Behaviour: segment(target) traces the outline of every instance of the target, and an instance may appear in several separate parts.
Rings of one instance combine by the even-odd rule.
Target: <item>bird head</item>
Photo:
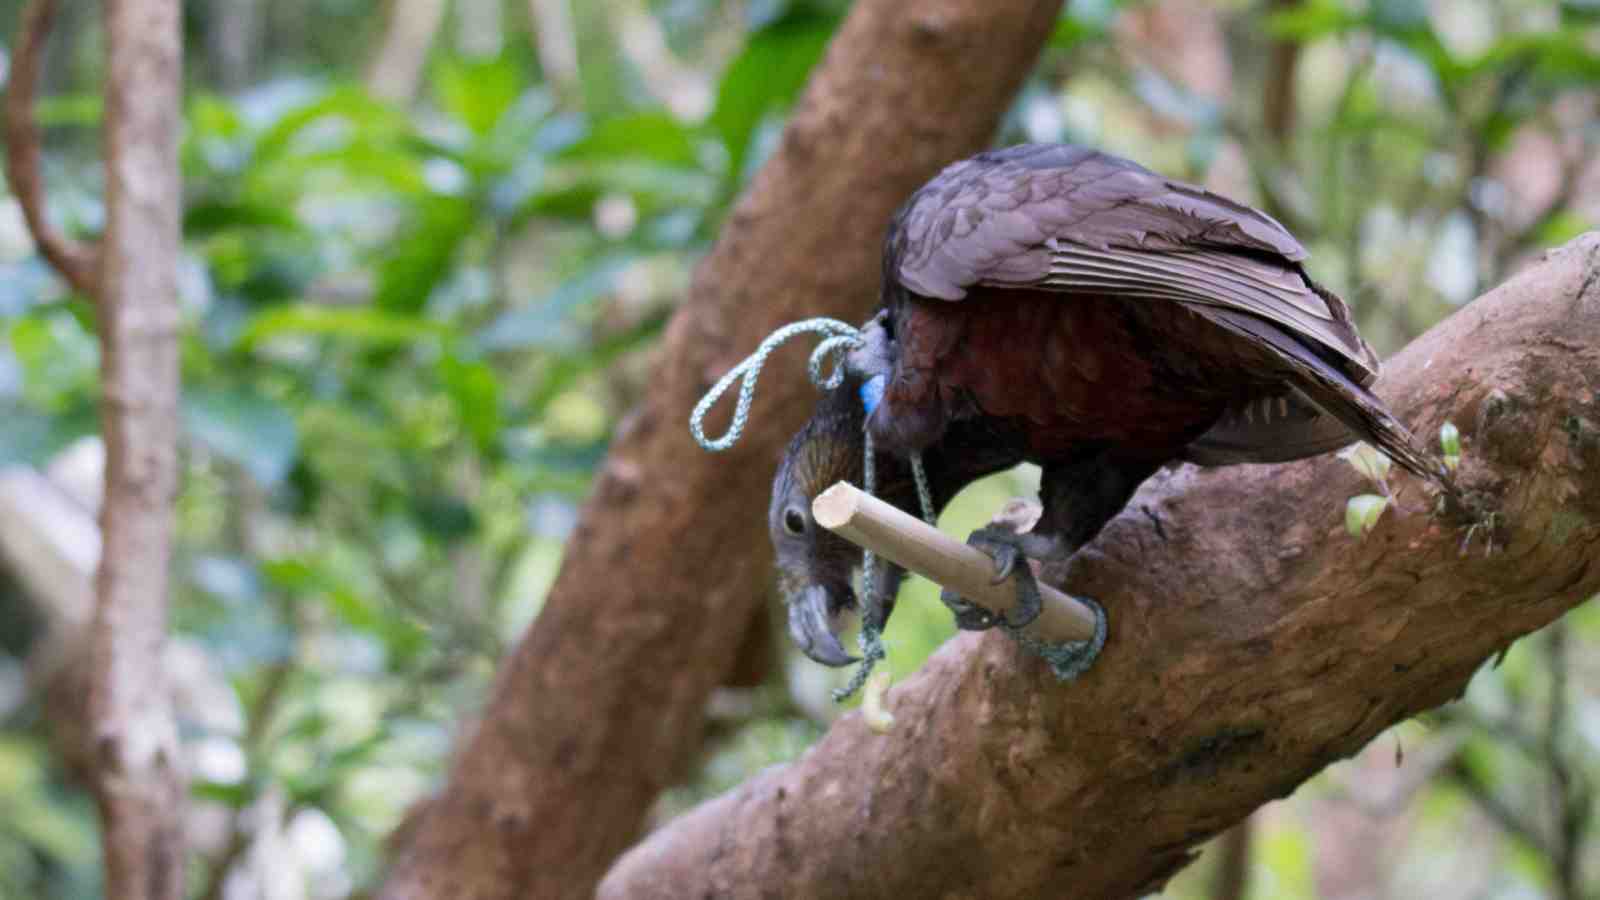
[[[857,396],[859,385],[849,382],[825,393],[811,419],[800,429],[788,445],[775,478],[769,516],[769,529],[779,571],[779,587],[788,610],[789,633],[807,657],[829,666],[843,666],[855,661],[840,644],[837,633],[847,614],[858,606],[851,577],[861,560],[861,550],[816,524],[812,516],[812,499],[840,480],[860,484],[864,463],[863,411]]]

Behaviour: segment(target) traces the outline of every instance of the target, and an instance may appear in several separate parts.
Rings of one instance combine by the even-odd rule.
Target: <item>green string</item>
[[[696,405],[690,417],[690,430],[698,444],[707,451],[720,452],[729,449],[738,441],[746,427],[758,377],[767,360],[783,343],[800,334],[815,333],[825,335],[826,339],[813,351],[809,366],[812,382],[825,391],[839,386],[843,382],[842,359],[829,376],[822,376],[822,367],[829,355],[841,355],[860,343],[859,330],[839,320],[818,317],[790,324],[779,329],[762,341],[757,350],[723,376]],[[735,412],[728,431],[721,438],[711,439],[705,435],[703,420],[707,413],[735,381],[741,381]]]

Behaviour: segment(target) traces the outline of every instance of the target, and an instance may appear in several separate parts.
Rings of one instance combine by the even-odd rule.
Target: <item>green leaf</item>
[[[1358,442],[1339,452],[1338,457],[1344,460],[1364,476],[1379,486],[1385,485],[1387,476],[1390,470],[1391,462],[1385,454],[1365,442]]]
[[[1056,50],[1071,50],[1083,45],[1104,39],[1108,32],[1099,25],[1085,22],[1071,17],[1062,17],[1051,32],[1047,47]]]
[[[186,131],[185,140],[192,140],[210,138],[233,138],[243,134],[246,126],[237,109],[223,97],[208,93],[196,96],[188,103],[185,115]]]
[[[424,493],[413,500],[412,508],[422,530],[434,538],[449,543],[470,537],[479,531],[479,521],[477,515],[469,505],[459,498],[448,495],[433,493]]]
[[[1389,498],[1372,494],[1362,494],[1350,498],[1347,502],[1345,521],[1347,531],[1352,537],[1363,538],[1375,528],[1384,511],[1389,505]]]
[[[1293,817],[1286,816],[1274,820],[1259,838],[1261,850],[1258,864],[1265,869],[1273,888],[1272,895],[1283,897],[1317,897],[1314,866],[1314,846],[1311,834]]]
[[[402,614],[384,609],[360,593],[340,585],[326,591],[324,595],[330,608],[350,627],[369,633],[381,640],[391,655],[399,659],[410,658],[427,645],[426,633],[423,628]]]
[[[1545,247],[1553,247],[1567,242],[1589,230],[1593,227],[1590,222],[1581,215],[1569,208],[1551,215],[1539,224],[1533,235],[1536,246]]]
[[[627,261],[625,257],[607,257],[567,282],[543,299],[503,314],[477,334],[476,343],[480,349],[491,351],[522,349],[569,350],[581,340],[575,333],[571,319],[575,311],[611,288],[619,271]]]
[[[1458,468],[1461,456],[1461,447],[1459,429],[1451,422],[1445,422],[1440,429],[1439,438],[1444,462],[1447,468],[1453,471]]]
[[[379,268],[376,302],[379,308],[391,312],[415,314],[421,311],[435,288],[451,271],[457,250],[475,226],[473,205],[465,198],[431,195],[420,204],[420,209],[411,226],[398,236]]]
[[[697,167],[699,159],[691,132],[667,112],[649,111],[620,116],[599,123],[586,136],[562,150],[556,158],[582,160],[647,158],[669,166]]]
[[[479,136],[489,134],[522,93],[524,78],[514,61],[506,57],[473,60],[455,59],[447,60],[438,66],[433,76],[433,89],[441,107]]]
[[[626,193],[633,198],[642,217],[672,210],[704,208],[714,202],[717,191],[716,179],[706,173],[680,167],[668,167],[641,160],[601,160],[588,161],[573,160],[551,165],[546,171],[540,187],[509,220],[509,227],[519,227],[535,216],[588,221],[598,198],[609,193]]]
[[[103,98],[97,93],[73,93],[57,95],[47,95],[36,100],[34,113],[35,121],[43,128],[74,127],[98,127],[103,117],[104,109]]]
[[[0,418],[7,426],[0,429],[0,466],[13,463],[27,463],[41,466],[79,438],[99,432],[98,410],[87,396],[71,406],[48,414],[0,402]]]
[[[1060,50],[1071,50],[1088,43],[1104,40],[1110,33],[1110,28],[1128,0],[1098,0],[1094,2],[1083,2],[1070,3],[1057,22],[1048,43],[1049,48]]]
[[[256,192],[282,190],[281,179],[298,180],[319,169],[336,169],[357,182],[378,185],[402,194],[425,194],[428,185],[422,170],[422,161],[416,155],[397,146],[379,142],[359,140],[347,142],[336,148],[306,153],[280,163],[272,171],[280,180],[266,181]]]
[[[297,431],[293,416],[279,404],[249,387],[218,389],[203,385],[189,388],[183,396],[183,418],[189,436],[219,454],[239,464],[264,486],[274,486],[285,478],[294,462],[298,448]]]
[[[291,231],[300,229],[299,223],[289,210],[283,207],[259,203],[218,201],[199,203],[189,208],[184,214],[183,231],[185,238],[198,239],[229,229],[249,229],[264,228]]]
[[[500,406],[500,385],[494,369],[482,361],[464,361],[453,355],[444,355],[440,361],[440,374],[463,424],[482,454],[492,455],[496,449],[502,425]]]
[[[315,594],[325,599],[329,608],[348,626],[370,634],[382,641],[392,655],[402,658],[412,656],[427,645],[426,632],[416,622],[369,599],[366,595],[347,586],[339,576],[314,560],[296,557],[286,557],[262,562],[260,569],[263,578],[279,589],[292,594]]]
[[[764,117],[792,102],[799,92],[814,65],[819,61],[837,25],[837,19],[801,9],[793,12],[754,33],[745,48],[724,73],[709,124],[721,137],[727,149],[732,175],[737,178],[742,172],[752,136]]]
[[[397,135],[409,130],[404,117],[398,110],[353,87],[335,89],[311,102],[284,115],[257,139],[254,155],[257,163],[270,162],[285,156],[293,149],[295,142],[309,126],[328,118],[342,119],[359,133],[369,135],[377,133]]]
[[[1309,0],[1270,14],[1265,17],[1266,30],[1274,37],[1292,39],[1306,42],[1360,26],[1366,19],[1358,13],[1348,10],[1337,0]]]
[[[269,309],[251,318],[240,339],[241,349],[250,350],[263,341],[282,336],[321,336],[377,345],[402,345],[427,340],[451,340],[455,333],[449,326],[417,317],[395,314],[369,308],[338,308],[306,304]]]
[[[194,798],[222,804],[234,809],[241,809],[253,801],[258,793],[257,784],[249,779],[235,783],[224,783],[208,781],[198,781],[191,784],[190,791]]]
[[[44,410],[59,410],[71,405],[94,390],[98,377],[99,348],[97,343],[84,324],[67,309],[54,307],[39,309],[14,321],[9,330],[11,349],[24,374],[23,395],[28,404]]]

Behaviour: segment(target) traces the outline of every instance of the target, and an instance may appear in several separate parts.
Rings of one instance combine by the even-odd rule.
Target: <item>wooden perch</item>
[[[1075,595],[1095,597],[1109,612],[1111,636],[1095,668],[1066,686],[1003,635],[959,635],[894,691],[895,731],[879,736],[850,714],[796,762],[766,771],[661,828],[619,860],[600,886],[599,900],[675,900],[772,896],[847,898],[1132,898],[1156,891],[1205,841],[1362,746],[1392,724],[1457,697],[1483,661],[1600,590],[1600,293],[1600,235],[1590,233],[1454,315],[1388,362],[1379,390],[1424,437],[1451,420],[1464,436],[1460,484],[1498,517],[1494,554],[1485,555],[1481,528],[1468,553],[1461,550],[1468,531],[1418,511],[1389,510],[1363,541],[1344,534],[1344,501],[1371,488],[1353,468],[1331,455],[1284,465],[1179,470],[1158,475],[1069,567],[1047,567],[1042,577]],[[1393,486],[1416,507],[1422,486],[1397,474]]]
[[[1017,603],[1015,574],[996,584],[992,579],[993,561],[982,552],[952,538],[920,520],[846,482],[839,482],[816,497],[811,508],[815,522],[849,541],[961,595],[966,600],[1001,616],[1009,612]],[[1095,616],[1088,606],[1048,584],[1038,584],[1043,608],[1039,616],[1022,631],[1029,636],[1052,643],[1087,640],[1093,635]]]

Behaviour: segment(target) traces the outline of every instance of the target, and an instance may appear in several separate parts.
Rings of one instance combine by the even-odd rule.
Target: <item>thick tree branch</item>
[[[41,254],[75,290],[92,297],[98,293],[98,265],[95,249],[62,233],[49,221],[41,162],[41,133],[32,111],[42,70],[45,44],[57,10],[57,0],[34,0],[22,12],[4,109],[4,135],[6,147],[6,176],[12,192],[17,198],[27,225]]]
[[[894,207],[943,165],[983,145],[1048,34],[1060,6],[1056,0],[863,0],[854,6],[792,116],[776,151],[726,221],[720,240],[696,273],[688,300],[669,324],[647,401],[624,424],[566,549],[562,571],[538,619],[502,668],[494,693],[475,730],[465,738],[443,792],[417,810],[396,839],[395,862],[380,897],[587,897],[605,868],[636,836],[645,812],[662,788],[680,777],[700,739],[706,695],[727,675],[741,637],[770,583],[770,555],[763,521],[773,461],[814,400],[798,347],[773,364],[794,376],[768,378],[741,446],[717,457],[703,452],[687,436],[688,412],[711,383],[782,322],[818,315],[862,319],[874,304],[883,229]]]
[[[1366,743],[1387,726],[1457,696],[1484,659],[1600,589],[1600,346],[1600,235],[1591,233],[1430,331],[1391,362],[1380,390],[1423,435],[1452,419],[1465,437],[1464,485],[1499,513],[1495,553],[1486,556],[1481,530],[1463,555],[1463,530],[1421,512],[1389,513],[1363,542],[1346,537],[1341,524],[1345,498],[1370,489],[1351,468],[1330,456],[1279,467],[1176,470],[1146,486],[1069,573],[1048,573],[1067,590],[1099,598],[1111,613],[1111,637],[1097,667],[1075,684],[1057,685],[1042,665],[999,634],[956,637],[889,698],[899,725],[888,737],[871,733],[851,714],[797,763],[762,775],[663,828],[621,859],[600,887],[601,898],[758,897],[779,886],[786,897],[1134,897],[1154,889],[1188,861],[1197,845]],[[1423,507],[1421,486],[1405,478],[1401,506]]]

